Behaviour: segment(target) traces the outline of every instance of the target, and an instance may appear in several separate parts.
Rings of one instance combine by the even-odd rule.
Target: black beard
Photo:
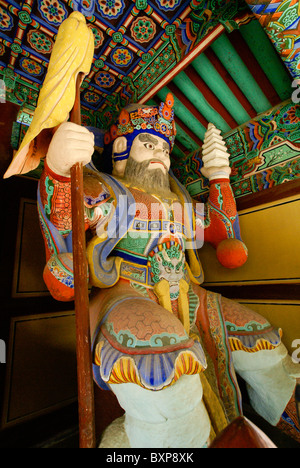
[[[149,193],[153,193],[165,196],[170,195],[170,188],[169,177],[168,172],[164,173],[161,169],[157,169],[149,170],[150,161],[137,162],[133,158],[129,157],[126,166],[124,174],[124,180],[132,186],[140,188],[144,190]]]

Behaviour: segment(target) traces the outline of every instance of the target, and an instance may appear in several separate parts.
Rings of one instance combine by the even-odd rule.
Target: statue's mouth
[[[151,160],[150,164],[148,165],[155,164],[159,164],[163,166],[165,170],[168,170],[166,166],[162,161],[158,160]]]
[[[177,287],[178,285],[178,281],[170,281],[169,283],[170,287]]]

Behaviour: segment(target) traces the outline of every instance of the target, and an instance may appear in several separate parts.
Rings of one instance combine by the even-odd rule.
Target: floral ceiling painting
[[[11,94],[10,99],[21,105],[25,104],[35,107],[39,89],[44,79],[58,28],[79,3],[85,7],[87,23],[94,35],[95,45],[95,53],[92,69],[82,85],[81,99],[83,108],[96,115],[102,126],[109,125],[113,117],[112,107],[119,108],[130,102],[140,100],[153,85],[160,80],[182,61],[208,33],[221,23],[230,26],[239,17],[248,16],[252,14],[244,2],[223,0],[209,1],[161,0],[62,0],[0,0],[0,79],[2,74],[8,90]]]
[[[83,7],[88,27],[93,31],[95,49],[92,67],[81,86],[81,105],[83,125],[106,129],[111,125],[120,109],[132,102],[147,104],[160,104],[169,92],[173,93],[177,133],[172,155],[174,172],[193,196],[201,196],[207,192],[207,185],[201,174],[201,148],[209,121],[219,128],[229,150],[232,167],[232,181],[236,197],[243,196],[299,177],[300,119],[299,104],[290,99],[295,92],[292,80],[298,77],[299,61],[299,37],[300,17],[299,2],[292,0],[158,0],[0,0],[0,103],[5,99],[20,106],[18,120],[13,127],[12,148],[17,149],[30,123],[46,73],[59,26],[76,9]]]

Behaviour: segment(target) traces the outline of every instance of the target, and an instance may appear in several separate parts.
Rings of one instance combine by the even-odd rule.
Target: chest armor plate
[[[184,211],[182,206],[178,200],[165,200],[134,189],[130,189],[136,201],[136,210],[134,222],[125,237],[121,239],[114,250],[114,253],[120,253],[125,252],[142,256],[146,259],[151,251],[156,247],[166,241],[174,241],[181,245],[182,250],[185,250],[186,229],[184,223]]]

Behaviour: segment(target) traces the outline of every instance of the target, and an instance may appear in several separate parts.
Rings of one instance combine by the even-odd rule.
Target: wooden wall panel
[[[3,426],[14,424],[53,410],[59,407],[73,402],[77,397],[75,318],[73,310],[66,312],[53,313],[13,318],[11,324],[11,332],[7,379],[6,384],[6,393],[3,416]]]
[[[43,272],[45,264],[45,251],[43,239],[40,228],[38,217],[36,200],[26,199],[21,198],[20,202],[19,217],[17,237],[15,257],[14,273],[12,293],[12,297],[18,297],[49,296],[50,294],[43,280]]]
[[[205,245],[199,252],[205,275],[205,288],[242,303],[267,318],[273,326],[283,328],[283,341],[291,354],[296,350],[292,344],[296,344],[295,340],[300,340],[300,250],[299,246],[300,232],[300,194],[280,199],[264,204],[252,207],[239,212],[242,237],[249,250],[249,257],[245,265],[235,270],[228,270],[221,266],[217,260],[215,251],[210,245]]]
[[[300,251],[299,247],[300,229],[300,195],[280,200],[275,202],[248,209],[239,213],[242,237],[249,251],[248,261],[240,268],[233,270],[229,270],[221,266],[216,258],[215,250],[210,245],[205,245],[199,252],[205,275],[205,281],[204,286],[208,288],[217,285],[246,285],[253,284],[300,283]]]

